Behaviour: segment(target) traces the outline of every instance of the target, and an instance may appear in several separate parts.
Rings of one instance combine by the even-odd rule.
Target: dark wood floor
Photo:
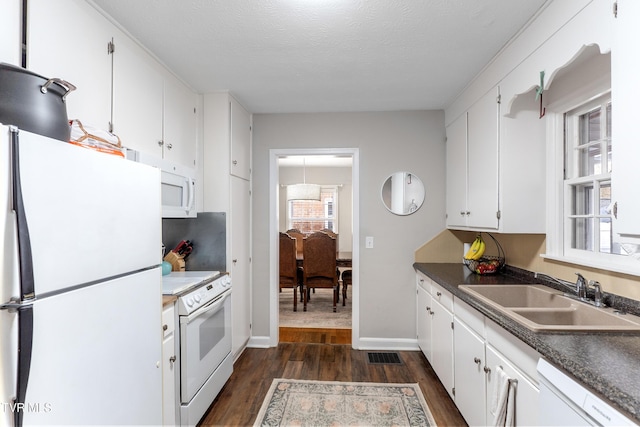
[[[357,382],[419,383],[424,395],[438,426],[466,425],[463,419],[422,353],[418,351],[399,351],[403,364],[399,365],[377,365],[368,363],[366,351],[353,350],[350,345],[306,343],[294,342],[281,342],[277,347],[265,349],[247,348],[234,365],[234,371],[231,377],[202,420],[199,426],[252,426],[273,379],[279,378]]]

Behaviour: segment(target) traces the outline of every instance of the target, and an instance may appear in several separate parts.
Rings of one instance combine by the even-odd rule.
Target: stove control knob
[[[200,303],[201,300],[201,296],[198,294],[194,296],[194,298],[196,303]]]
[[[186,302],[189,307],[192,307],[194,303],[194,302],[193,298],[189,297]]]
[[[223,277],[222,282],[222,283],[225,288],[230,286],[231,284],[231,280],[229,276],[227,275]]]

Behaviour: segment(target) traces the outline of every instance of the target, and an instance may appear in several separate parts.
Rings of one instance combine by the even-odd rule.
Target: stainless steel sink
[[[621,313],[609,308],[598,308],[563,295],[562,292],[540,285],[505,284],[507,285],[460,285],[459,289],[472,295],[528,328],[534,331],[640,331],[640,317]]]

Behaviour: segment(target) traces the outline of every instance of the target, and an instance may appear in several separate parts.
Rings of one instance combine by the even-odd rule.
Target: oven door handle
[[[220,310],[223,306],[227,298],[231,296],[230,290],[228,293],[222,295],[216,300],[192,313],[191,314],[180,319],[180,323],[184,323],[188,324],[194,320],[198,317],[212,311],[216,312]]]

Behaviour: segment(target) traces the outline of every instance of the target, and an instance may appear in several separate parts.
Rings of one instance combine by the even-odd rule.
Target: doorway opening
[[[278,341],[352,343],[358,342],[358,288],[357,284],[358,248],[358,149],[282,149],[271,151],[271,184],[270,207],[272,255],[271,260],[271,337]],[[336,312],[333,312],[333,290],[318,288],[309,292],[307,311],[303,310],[300,291],[297,292],[297,312],[293,308],[293,288],[279,289],[279,234],[297,228],[305,235],[320,231],[334,236],[336,241],[339,291]],[[292,200],[287,198],[287,186],[302,183],[320,186],[320,200],[315,196],[313,201]],[[345,283],[342,279],[345,271],[351,272],[351,281],[347,279],[346,298],[344,298]],[[301,266],[303,255],[300,251],[298,261]]]

